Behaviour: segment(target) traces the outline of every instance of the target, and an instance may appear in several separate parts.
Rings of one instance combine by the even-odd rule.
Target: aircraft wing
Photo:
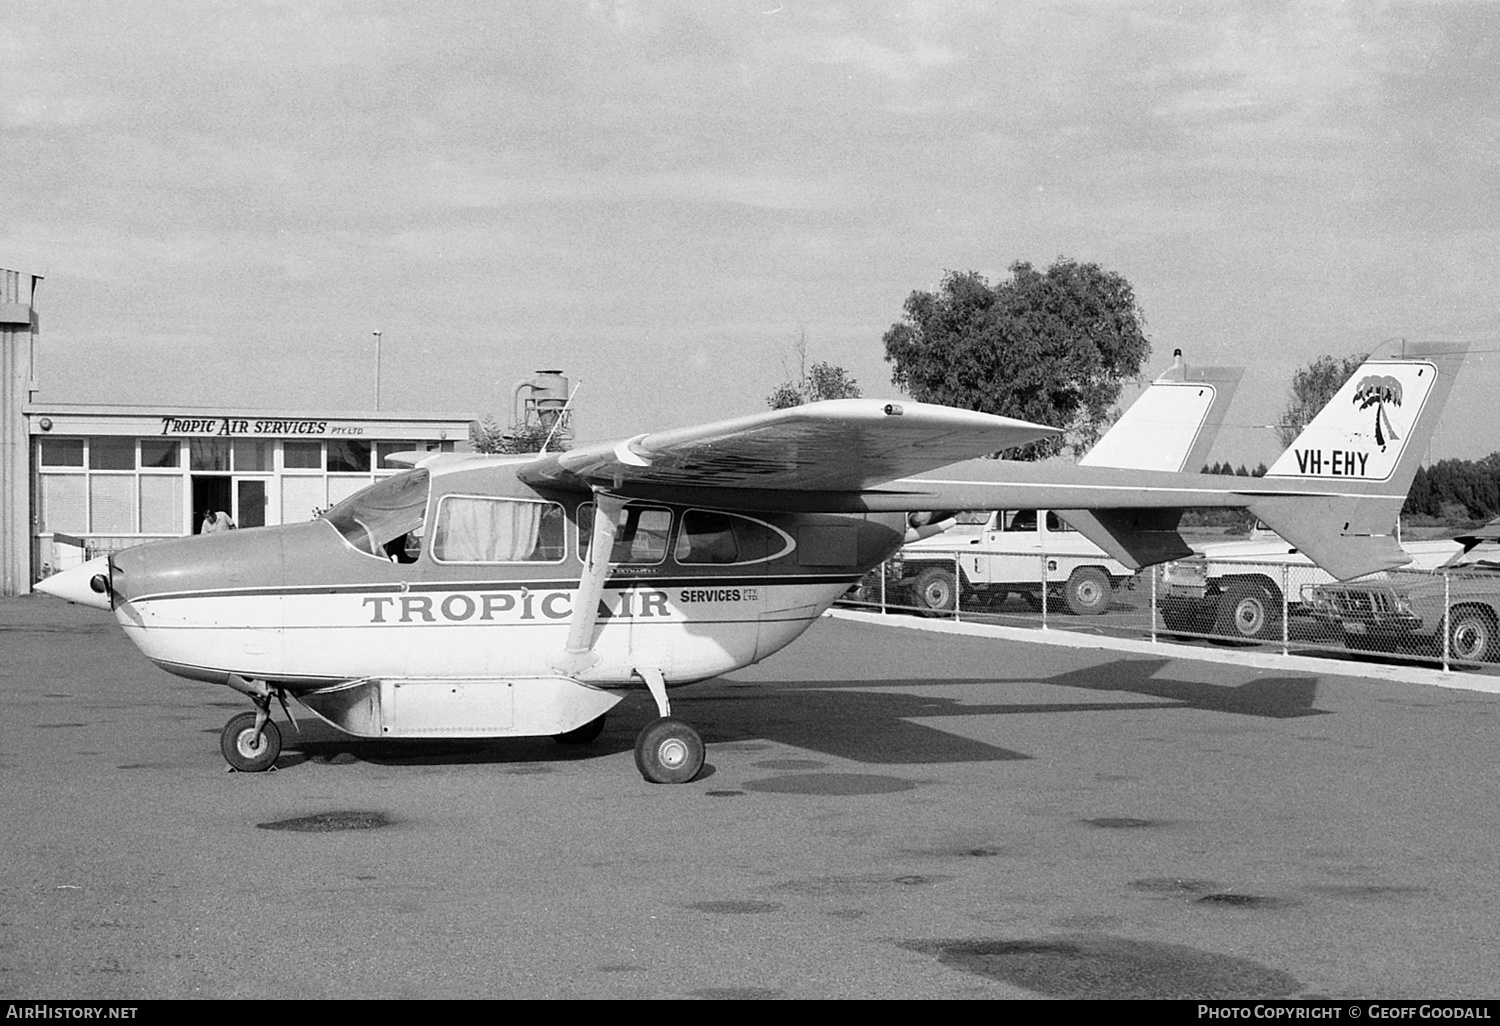
[[[788,491],[859,492],[886,482],[1060,434],[1057,429],[1014,419],[923,403],[848,399],[825,401],[697,426],[644,434],[620,442],[589,446],[563,453],[547,454],[521,468],[518,475],[530,485],[574,489],[598,485],[618,489],[626,485]]]

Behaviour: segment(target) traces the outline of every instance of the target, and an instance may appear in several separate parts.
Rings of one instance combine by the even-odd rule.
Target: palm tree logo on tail
[[[1384,452],[1388,441],[1400,440],[1391,422],[1386,407],[1387,403],[1399,407],[1402,402],[1402,385],[1395,377],[1371,375],[1361,380],[1354,394],[1353,401],[1361,411],[1376,406],[1374,440]]]

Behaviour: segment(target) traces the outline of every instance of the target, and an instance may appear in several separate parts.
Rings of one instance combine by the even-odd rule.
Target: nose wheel
[[[235,716],[228,721],[221,735],[221,751],[232,769],[242,772],[260,772],[272,768],[281,750],[281,734],[276,724],[268,719],[258,726],[257,721],[263,714],[259,712],[247,712]]]

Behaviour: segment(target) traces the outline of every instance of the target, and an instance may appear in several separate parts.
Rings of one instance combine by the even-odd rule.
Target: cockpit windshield
[[[427,469],[416,469],[378,481],[333,507],[324,517],[357,549],[374,557],[402,562],[413,562],[419,549],[428,494],[430,474]]]

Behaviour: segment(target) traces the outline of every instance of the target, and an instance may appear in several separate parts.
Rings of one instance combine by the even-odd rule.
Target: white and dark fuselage
[[[493,463],[445,473],[408,472],[405,484],[375,485],[361,509],[359,495],[312,523],[209,535],[137,547],[114,556],[109,579],[116,614],[131,640],[157,665],[182,676],[232,685],[236,677],[303,694],[359,680],[555,679],[572,623],[594,514],[588,495],[538,492],[515,478],[514,465]],[[704,679],[761,660],[794,640],[866,571],[900,546],[905,524],[901,514],[732,513],[657,502],[626,505],[588,647],[593,664],[564,675],[594,688],[639,685],[642,666],[658,670],[669,685]]]

